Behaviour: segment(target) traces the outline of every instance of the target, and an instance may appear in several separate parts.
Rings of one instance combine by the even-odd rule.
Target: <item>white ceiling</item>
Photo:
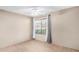
[[[17,13],[29,16],[33,17],[42,15],[46,15],[50,13],[50,12],[54,12],[59,10],[69,8],[73,6],[0,6],[0,10],[1,9],[8,11]]]

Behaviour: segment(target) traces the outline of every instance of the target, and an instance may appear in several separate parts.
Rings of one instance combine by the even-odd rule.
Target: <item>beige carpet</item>
[[[49,44],[45,42],[43,42],[36,40],[30,40],[28,41],[14,45],[1,49],[0,50],[2,52],[69,52],[67,51],[71,52],[78,51],[76,50],[75,50],[68,48],[61,47],[53,44]]]

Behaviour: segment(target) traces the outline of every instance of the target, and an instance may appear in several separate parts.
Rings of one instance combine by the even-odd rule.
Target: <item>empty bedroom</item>
[[[79,50],[79,7],[77,6],[0,6],[0,52],[78,52]]]

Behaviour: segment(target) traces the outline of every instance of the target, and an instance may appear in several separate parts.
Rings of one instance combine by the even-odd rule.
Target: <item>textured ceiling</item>
[[[1,9],[12,12],[21,14],[33,17],[42,15],[46,15],[50,13],[50,12],[54,12],[59,10],[69,8],[73,6],[0,6],[0,10]]]

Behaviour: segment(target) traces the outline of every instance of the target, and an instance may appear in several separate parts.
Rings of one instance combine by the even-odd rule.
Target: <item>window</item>
[[[35,22],[35,34],[41,34],[45,35],[46,34],[47,26],[48,22],[47,24],[47,17],[43,17],[45,18],[41,18],[37,19],[37,17],[34,22]]]
[[[51,37],[51,28],[50,15],[46,16],[48,17],[36,18],[34,18],[33,21],[33,38],[39,38],[40,37],[44,39],[44,41],[49,42],[47,43],[51,43],[52,42]]]

